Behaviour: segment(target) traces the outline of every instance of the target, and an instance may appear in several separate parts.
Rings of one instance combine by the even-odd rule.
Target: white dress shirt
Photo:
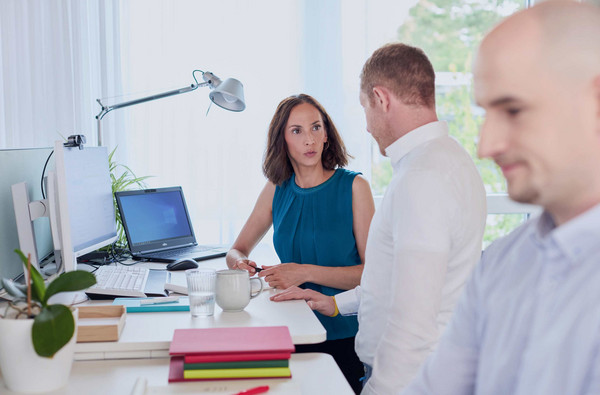
[[[356,350],[361,361],[373,367],[373,373],[363,391],[364,394],[387,394],[399,392],[416,374],[420,366],[435,347],[442,331],[449,321],[456,301],[469,274],[481,255],[481,246],[486,217],[486,198],[482,181],[470,156],[456,141],[448,136],[447,125],[443,122],[432,122],[410,132],[386,148],[386,155],[390,157],[393,168],[393,177],[371,224],[367,242],[365,264],[360,287],[337,295],[336,300],[341,314],[358,313],[359,329],[356,339]]]

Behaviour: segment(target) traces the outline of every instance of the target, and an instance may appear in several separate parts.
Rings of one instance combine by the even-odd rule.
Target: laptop
[[[199,245],[196,240],[181,186],[151,189],[115,192],[116,201],[131,253],[134,259],[141,259],[160,262],[172,262],[186,258],[191,258],[197,261],[225,256],[227,249],[221,246]]]

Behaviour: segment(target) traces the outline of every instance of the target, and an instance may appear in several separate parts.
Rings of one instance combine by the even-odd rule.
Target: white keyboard
[[[95,273],[97,284],[92,287],[88,288],[85,292],[89,294],[93,294],[108,295],[118,297],[146,297],[144,291],[149,273],[149,268],[134,266],[101,266]]]

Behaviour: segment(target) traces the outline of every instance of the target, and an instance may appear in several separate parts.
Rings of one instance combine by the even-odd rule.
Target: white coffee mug
[[[258,278],[250,278],[248,272],[244,270],[221,270],[217,271],[216,286],[216,302],[219,307],[228,312],[241,311],[249,304],[249,300],[259,295],[263,288],[262,281]],[[260,289],[254,293],[252,292],[251,281],[257,281],[260,285]]]

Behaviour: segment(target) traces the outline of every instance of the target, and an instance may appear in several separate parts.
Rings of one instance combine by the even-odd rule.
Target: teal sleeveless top
[[[295,182],[295,174],[276,188],[272,204],[274,235],[273,239],[275,249],[281,262],[293,262],[301,264],[312,264],[331,267],[349,266],[361,264],[353,232],[352,191],[353,180],[358,173],[342,169],[336,169],[335,173],[325,182],[313,188],[300,188]],[[348,338],[356,335],[358,329],[357,316],[342,316],[330,317],[314,312],[327,331],[327,340]],[[312,289],[330,296],[343,292],[343,290],[306,282],[300,287]]]

